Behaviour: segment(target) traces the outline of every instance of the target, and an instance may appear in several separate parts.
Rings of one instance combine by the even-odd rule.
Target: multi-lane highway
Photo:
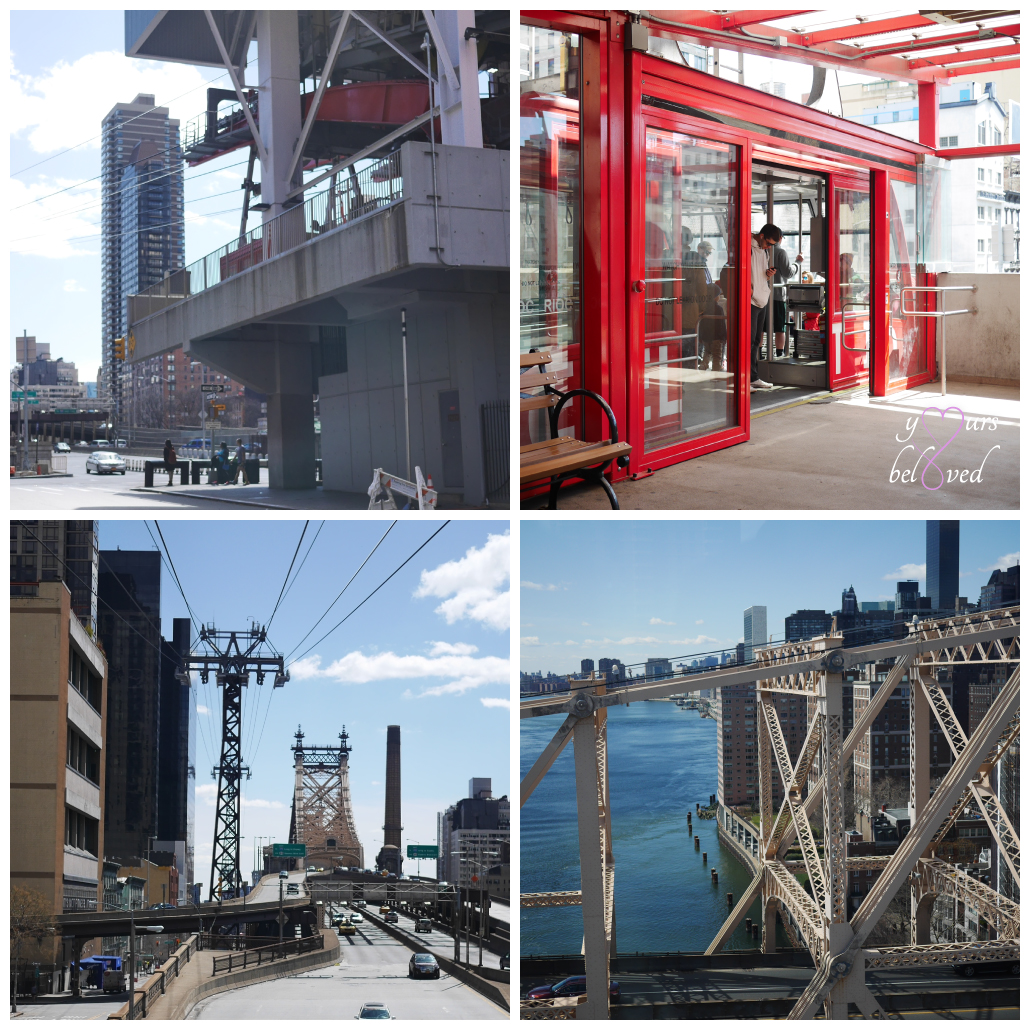
[[[812,968],[703,969],[688,971],[658,971],[618,973],[612,977],[620,984],[621,1006],[694,1005],[772,1000],[793,1001],[799,997],[813,975]],[[984,974],[972,977],[958,977],[950,967],[867,971],[867,984],[874,995],[889,999],[893,1008],[905,1010],[905,1018],[932,1018],[940,1010],[926,1004],[933,995],[946,995],[1018,991],[1019,976]],[[999,1007],[988,1010],[974,1009],[959,1018],[1018,1018],[1018,1012],[999,996]],[[540,977],[522,982],[522,997],[530,987],[543,983],[555,983],[561,975],[550,978]]]
[[[509,1019],[508,1012],[442,971],[439,980],[413,980],[408,977],[408,963],[413,952],[365,920],[353,936],[340,936],[341,959],[339,964],[227,992],[202,1002],[191,1014],[191,1019],[352,1019],[365,1002],[383,1002],[397,1019]]]

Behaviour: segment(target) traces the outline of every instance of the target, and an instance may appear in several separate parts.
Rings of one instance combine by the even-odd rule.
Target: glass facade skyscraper
[[[767,606],[753,606],[744,611],[744,630],[745,662],[749,663],[753,661],[753,648],[764,644],[768,642],[767,627]]]
[[[183,166],[178,120],[171,119],[167,108],[155,106],[155,96],[141,93],[130,103],[117,103],[102,121],[101,170],[102,206],[102,368],[101,401],[110,407],[120,424],[128,417],[132,378],[126,363],[114,359],[114,340],[127,332],[126,295],[144,289],[184,265]]]
[[[148,839],[157,836],[159,738],[160,734],[160,591],[161,559],[159,551],[100,551],[99,596],[99,636],[108,660],[107,757],[105,803],[105,857],[125,865],[138,865],[148,851]]]
[[[960,524],[958,520],[926,520],[926,590],[932,609],[954,609],[959,591],[959,540]]]

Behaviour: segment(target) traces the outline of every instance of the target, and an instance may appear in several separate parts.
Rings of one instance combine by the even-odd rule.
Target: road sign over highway
[[[273,857],[280,858],[301,858],[306,857],[306,845],[302,844],[290,844],[273,844]]]
[[[407,845],[407,859],[419,859],[421,858],[434,859],[439,859],[439,850],[437,845]]]

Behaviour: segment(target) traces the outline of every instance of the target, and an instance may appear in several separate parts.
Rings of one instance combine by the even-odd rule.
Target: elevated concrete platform
[[[168,305],[133,324],[135,362],[182,346],[195,359],[268,396],[269,480],[274,489],[314,488],[313,394],[320,396],[323,472],[326,489],[355,493],[366,490],[375,467],[400,468],[406,463],[400,308],[406,308],[411,462],[433,476],[437,488],[460,495],[465,504],[480,505],[486,498],[481,406],[508,397],[509,153],[502,151],[438,145],[436,185],[429,143],[405,143],[400,151],[403,199],[345,226],[312,236],[298,246],[185,299],[168,298]]]

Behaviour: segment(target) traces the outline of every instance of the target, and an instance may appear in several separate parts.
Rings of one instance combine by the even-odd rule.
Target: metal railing
[[[266,946],[230,953],[222,957],[213,958],[212,977],[221,972],[230,973],[237,969],[244,969],[252,965],[259,965],[284,958],[288,955],[297,955],[324,949],[324,939],[320,933],[313,936],[284,940],[281,945],[277,942]]]
[[[168,276],[163,280],[136,295],[140,297],[181,299],[198,294],[263,262],[279,256],[323,234],[350,225],[403,199],[403,183],[399,150],[381,159],[361,171],[342,175],[325,190],[257,227],[241,237]]]
[[[126,1019],[145,1019],[155,999],[165,993],[168,980],[177,978],[196,952],[202,949],[201,934],[194,934],[151,977],[142,988],[136,989],[134,984],[130,984],[131,1000],[131,1012],[126,1012]],[[127,1002],[125,1009],[130,1009]]]
[[[938,287],[917,286],[901,288],[901,314],[912,317],[931,317],[939,319],[941,347],[940,352],[940,372],[941,396],[946,396],[946,316],[951,315],[971,313],[976,315],[978,308],[973,308],[950,311],[946,309],[946,293],[956,291],[977,291],[977,285],[968,286]],[[904,305],[906,293],[914,294],[921,293],[941,293],[941,310],[927,311],[915,311],[906,309]]]

